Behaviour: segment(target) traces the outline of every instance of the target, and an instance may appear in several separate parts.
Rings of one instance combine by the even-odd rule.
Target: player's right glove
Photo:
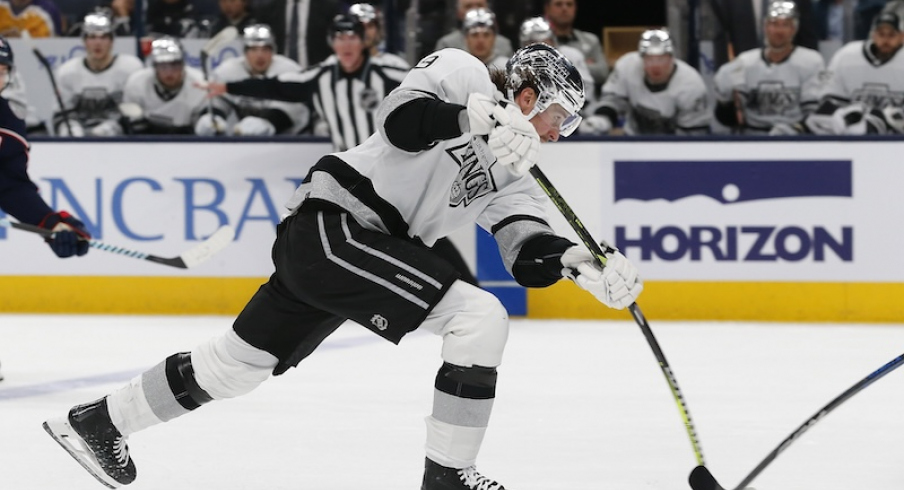
[[[636,268],[625,256],[616,250],[606,253],[606,266],[600,269],[590,251],[581,246],[573,246],[565,251],[561,258],[563,276],[571,279],[578,285],[592,294],[602,303],[613,309],[623,309],[634,303],[643,289],[643,283],[639,276]]]
[[[199,136],[213,136],[219,134],[224,134],[227,126],[226,120],[220,116],[207,113],[201,116],[197,121],[195,125],[195,134]]]
[[[608,117],[600,115],[591,115],[583,119],[578,129],[579,134],[588,135],[601,135],[608,134],[612,128],[612,123]]]
[[[247,116],[238,123],[234,129],[234,133],[237,135],[254,136],[273,136],[276,132],[274,125],[266,119],[254,116]]]
[[[54,231],[54,236],[45,239],[55,254],[62,259],[74,255],[83,256],[88,252],[91,236],[82,222],[65,211],[49,214],[39,223],[40,227]]]
[[[70,137],[85,137],[85,131],[82,125],[77,121],[69,118],[68,123],[64,120],[60,121],[55,128],[57,136]]]

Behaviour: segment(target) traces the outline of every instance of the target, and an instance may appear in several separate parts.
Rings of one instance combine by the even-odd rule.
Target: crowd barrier
[[[545,144],[541,166],[596,239],[616,245],[637,264],[647,286],[639,302],[650,319],[903,322],[904,306],[897,300],[904,291],[904,259],[901,255],[904,166],[893,156],[904,149],[904,141],[883,139],[773,139],[743,140],[713,139],[612,139]],[[312,164],[331,149],[327,142],[292,139],[241,141],[234,139],[206,140],[68,141],[47,139],[34,142],[29,172],[51,206],[69,210],[82,217],[94,236],[106,242],[163,256],[176,256],[226,223],[238,230],[234,244],[198,268],[180,270],[93,250],[85,258],[57,260],[36,235],[0,228],[0,310],[7,312],[67,312],[235,314],[272,271],[269,251],[284,204]],[[524,290],[503,270],[493,238],[481,230],[467,229],[452,235],[484,287],[500,296],[513,315],[534,318],[628,318],[628,313],[609,310],[565,280],[547,289]],[[550,223],[564,235],[577,239],[557,210],[549,205]]]

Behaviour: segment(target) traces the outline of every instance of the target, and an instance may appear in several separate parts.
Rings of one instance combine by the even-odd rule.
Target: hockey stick
[[[223,249],[231,243],[235,235],[233,228],[227,225],[217,230],[203,242],[175,257],[165,258],[109,244],[93,239],[87,240],[90,247],[136,259],[145,260],[173,267],[186,269],[194,267],[204,262]],[[0,226],[12,228],[30,232],[49,238],[55,235],[53,231],[33,225],[11,221],[5,218],[0,218]]]
[[[53,71],[52,67],[49,61],[33,43],[32,39],[27,31],[22,31],[22,38],[25,43],[30,46],[33,53],[41,64],[45,69],[48,75],[55,97],[57,101],[67,130],[70,136],[74,136],[72,132],[72,128],[68,117],[65,117],[66,111]]]
[[[628,308],[651,348],[658,362],[677,405],[698,464],[701,467],[705,465],[704,458],[698,437],[692,420],[681,390],[660,346],[642,312],[636,303],[632,303]],[[530,169],[531,174],[577,234],[581,241],[593,254],[601,267],[605,266],[607,260],[605,254],[615,250],[606,243],[599,244],[594,240],[581,221],[545,175],[537,165],[533,165]]]
[[[200,61],[205,83],[209,83],[209,70],[208,63],[210,55],[215,51],[231,42],[237,37],[238,33],[237,29],[233,26],[228,26],[222,30],[213,37],[202,47],[200,55]],[[212,122],[214,126],[216,135],[221,135],[224,131],[217,122],[213,109],[213,99],[207,96],[208,110]]]
[[[848,399],[852,397],[873,383],[904,364],[904,354],[902,354],[861,380],[823,407],[801,425],[787,437],[754,468],[738,485],[734,490],[742,490],[750,483],[782,452],[814,425]],[[695,490],[726,490],[715,479],[708,469],[701,465],[695,468],[690,474],[689,481],[691,488]]]

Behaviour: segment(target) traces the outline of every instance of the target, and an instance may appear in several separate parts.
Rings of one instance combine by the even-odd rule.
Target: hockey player
[[[820,76],[825,69],[824,59],[818,51],[794,45],[793,40],[798,29],[799,17],[796,5],[793,1],[781,0],[769,4],[763,22],[765,47],[744,52],[720,68],[713,79],[717,101],[715,116],[723,124],[747,134],[767,134],[775,124],[794,124],[815,109],[819,98]]]
[[[884,12],[875,18],[869,40],[849,42],[833,56],[828,67],[818,108],[801,123],[789,126],[778,124],[772,134],[787,134],[808,133],[833,135],[850,134],[904,133],[904,115],[901,110],[904,103],[904,57],[900,53],[904,40],[904,25],[898,15],[893,12]]]
[[[203,75],[199,70],[185,65],[185,54],[181,44],[175,39],[168,36],[152,41],[150,57],[151,66],[134,73],[128,78],[124,91],[123,102],[137,106],[142,114],[138,117],[130,116],[126,130],[131,133],[142,134],[193,134],[195,125],[205,104],[207,94],[195,86],[203,82]]]
[[[488,68],[503,69],[509,58],[499,55],[495,51],[495,42],[498,28],[495,14],[487,9],[475,9],[466,13],[462,23],[462,31],[465,39],[466,49],[469,53],[482,61]]]
[[[123,91],[128,77],[143,68],[141,61],[133,55],[113,53],[113,20],[102,11],[86,14],[81,29],[85,50],[85,56],[72,58],[58,68],[56,78],[64,106],[62,111],[54,116],[54,126],[56,134],[64,136],[117,136],[122,134],[119,106],[123,99]]]
[[[703,79],[695,69],[683,61],[674,57],[672,41],[667,31],[663,29],[654,29],[643,32],[637,51],[625,54],[617,61],[613,70],[603,87],[599,104],[580,128],[583,134],[605,134],[618,125],[619,119],[625,116],[624,131],[628,135],[674,134],[704,134],[709,132],[711,114],[707,107],[707,90]]]
[[[418,327],[442,336],[441,364],[433,386],[434,409],[426,419],[426,458],[421,490],[503,490],[504,486],[477,472],[474,466],[493,406],[499,367],[508,333],[508,315],[496,296],[458,280],[453,268],[423,247],[454,230],[476,223],[493,233],[508,269],[523,286],[547,287],[567,275],[605,304],[618,310],[632,304],[643,288],[634,266],[618,251],[607,253],[607,267],[599,269],[587,249],[555,234],[547,223],[548,200],[527,171],[538,160],[540,141],[553,141],[574,131],[584,96],[580,76],[566,59],[549,46],[537,44],[516,52],[504,72],[489,73],[480,61],[461,50],[447,48],[423,58],[375,114],[380,131],[358,147],[322,157],[287,204],[291,214],[279,225],[273,251],[275,272],[250,301],[229,331],[187,353],[175,354],[121,388],[96,401],[73,407],[68,415],[46,421],[44,428],[99,480],[110,486],[132,483],[136,470],[125,440],[130,434],[193,411],[205,403],[248,393],[272,375],[281,375],[305,358],[348,318],[395,344]]]
[[[276,134],[296,134],[308,125],[310,118],[310,110],[303,103],[291,103],[265,99],[228,95],[214,99],[214,114],[206,113],[201,116],[195,125],[195,134],[205,136],[217,134],[217,128],[226,128],[227,118],[234,113],[238,121],[233,128],[234,135],[255,136],[268,136]],[[286,57],[275,53],[275,41],[269,26],[262,24],[255,24],[244,28],[243,33],[244,56],[225,60],[213,73],[213,79],[223,83],[233,82],[253,78],[275,77],[285,73],[296,73],[302,70],[297,63]]]
[[[394,66],[383,64],[380,59],[370,57],[364,43],[364,26],[351,15],[339,14],[332,21],[330,41],[334,54],[323,62],[299,73],[288,73],[265,79],[249,79],[231,83],[212,82],[206,86],[211,97],[229,94],[296,102],[304,102],[314,106],[317,117],[313,133],[320,136],[330,136],[336,151],[344,151],[359,144],[376,131],[374,124],[374,113],[381,100],[399,84],[407,71]]]
[[[83,223],[65,211],[55,211],[45,202],[37,191],[37,187],[31,180],[27,172],[29,156],[29,144],[26,139],[25,122],[13,112],[6,97],[0,97],[0,210],[15,217],[18,221],[51,230],[56,233],[46,241],[52,250],[58,257],[65,258],[75,255],[82,256],[88,252],[90,235]],[[14,57],[10,44],[0,36],[0,94],[9,85],[14,69]]]
[[[372,5],[364,3],[358,3],[350,6],[348,13],[364,25],[364,37],[365,45],[368,50],[371,58],[379,58],[384,64],[406,70],[410,69],[410,65],[404,59],[397,55],[382,50],[382,45],[385,35],[382,17],[382,13],[378,9]]]
[[[541,17],[534,17],[526,20],[522,23],[519,29],[519,41],[522,48],[535,43],[544,43],[554,47],[572,63],[581,75],[588,101],[594,101],[593,97],[596,92],[594,80],[581,51],[569,45],[559,46],[556,38],[549,23]]]

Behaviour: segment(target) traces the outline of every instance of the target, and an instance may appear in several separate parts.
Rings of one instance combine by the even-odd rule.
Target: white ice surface
[[[415,332],[395,347],[355,325],[345,325],[299,367],[238,399],[211,403],[186,416],[133,435],[129,444],[139,472],[133,490],[417,490],[422,475],[424,418],[430,411],[435,373],[439,365],[440,338]],[[496,405],[477,469],[503,483],[508,490],[684,489],[695,460],[673,399],[645,339],[633,322],[579,322],[514,320],[504,362],[500,368]],[[861,379],[904,351],[904,325],[833,325],[661,322],[649,319],[685,395],[711,471],[731,488],[809,416]],[[186,350],[230,327],[231,317],[0,316],[0,361],[7,380],[0,382],[0,490],[99,490],[103,488],[41,430],[42,420],[65,414],[71,405],[98,398],[173,353]],[[826,417],[777,458],[752,484],[759,490],[901,490],[904,483],[904,372],[902,368],[872,385]]]

